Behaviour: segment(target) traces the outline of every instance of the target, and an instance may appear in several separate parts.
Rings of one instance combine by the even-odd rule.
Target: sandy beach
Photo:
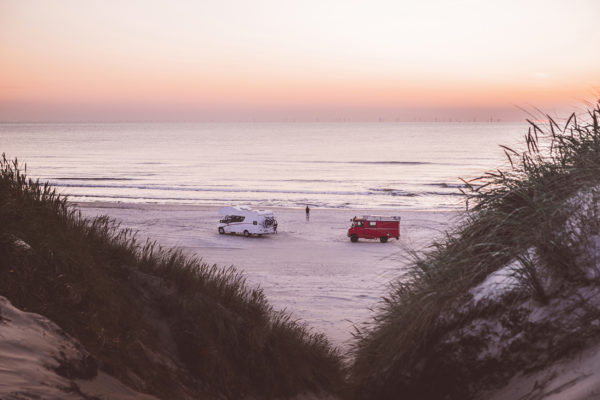
[[[182,248],[187,254],[199,256],[207,263],[222,266],[233,266],[244,272],[250,286],[261,286],[276,309],[285,309],[318,331],[327,335],[336,346],[346,349],[352,339],[353,325],[369,320],[371,309],[386,292],[385,286],[403,270],[403,266],[410,260],[409,251],[423,249],[445,230],[450,228],[458,217],[458,212],[378,210],[312,209],[310,215],[310,221],[306,223],[304,209],[272,208],[278,220],[279,231],[276,235],[246,238],[242,236],[217,234],[218,206],[167,205],[123,203],[76,203],[85,216],[107,215],[122,221],[122,226],[136,230],[140,238],[148,237],[164,246]],[[366,214],[397,215],[401,217],[401,238],[384,243],[373,240],[362,240],[352,244],[345,235],[352,217]]]

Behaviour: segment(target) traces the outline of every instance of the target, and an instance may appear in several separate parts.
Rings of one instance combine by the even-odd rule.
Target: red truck
[[[396,216],[385,217],[385,216],[368,215],[361,217],[355,217],[349,221],[353,222],[348,230],[347,236],[350,238],[351,242],[357,242],[359,238],[372,239],[378,239],[383,243],[387,242],[389,238],[394,238],[398,241],[400,234],[399,230],[400,222],[400,217]]]

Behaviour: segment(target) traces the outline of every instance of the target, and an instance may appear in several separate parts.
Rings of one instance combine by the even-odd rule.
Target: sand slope
[[[68,335],[55,324],[39,314],[29,313],[18,310],[5,297],[0,297],[0,399],[87,399],[91,397],[105,399],[126,400],[130,399],[151,400],[156,398],[132,390],[113,378],[97,370],[96,363],[86,350],[74,339]]]

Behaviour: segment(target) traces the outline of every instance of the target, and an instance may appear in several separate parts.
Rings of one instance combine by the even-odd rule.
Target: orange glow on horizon
[[[362,77],[296,77],[273,74],[252,76],[232,73],[221,75],[168,75],[148,70],[137,73],[106,69],[101,72],[93,69],[87,70],[69,64],[62,67],[45,67],[43,76],[33,74],[28,70],[5,70],[0,82],[0,101],[71,101],[104,102],[108,101],[142,103],[148,101],[177,102],[191,104],[276,104],[292,106],[304,104],[350,106],[378,106],[387,107],[412,105],[425,106],[480,106],[495,107],[518,103],[547,104],[584,99],[594,95],[594,86],[591,78],[588,83],[567,81],[541,85],[528,85],[521,82],[486,82],[430,80],[413,76],[411,80],[397,79],[370,79]]]

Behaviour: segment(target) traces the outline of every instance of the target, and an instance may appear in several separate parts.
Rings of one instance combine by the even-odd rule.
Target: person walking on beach
[[[309,216],[310,210],[308,205],[307,205],[305,210],[306,214],[306,220],[308,223],[309,219]]]

